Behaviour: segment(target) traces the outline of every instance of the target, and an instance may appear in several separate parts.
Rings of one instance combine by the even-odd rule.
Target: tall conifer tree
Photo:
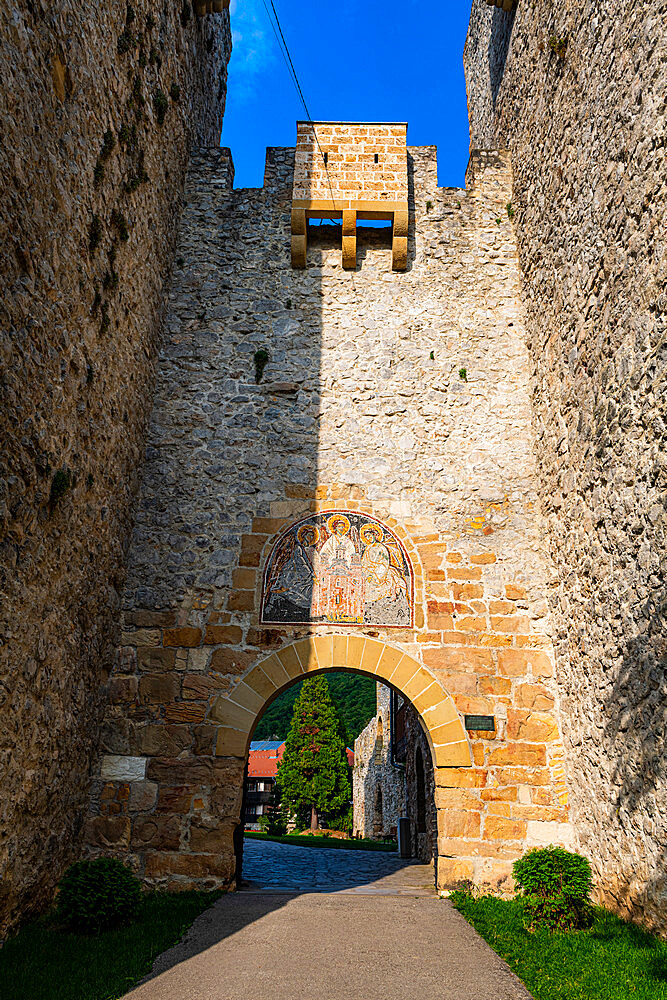
[[[306,678],[296,703],[283,757],[278,766],[277,779],[280,789],[282,802],[294,813],[305,818],[309,811],[311,829],[318,829],[321,817],[339,815],[347,810],[351,794],[346,748],[342,734],[344,730],[329,692],[328,682],[323,675]]]

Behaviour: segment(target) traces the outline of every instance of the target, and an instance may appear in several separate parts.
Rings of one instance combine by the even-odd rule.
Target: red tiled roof
[[[277,767],[279,762],[282,758],[285,748],[284,742],[277,747],[266,750],[250,750],[248,764],[248,777],[256,777],[275,778],[277,773]],[[346,748],[349,767],[354,767],[354,753],[350,748]]]
[[[283,742],[277,749],[263,750],[250,750],[248,765],[248,777],[275,777],[277,773],[277,766],[284,753],[285,743]]]

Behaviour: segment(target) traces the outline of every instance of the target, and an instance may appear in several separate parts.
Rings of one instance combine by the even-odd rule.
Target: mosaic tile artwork
[[[262,623],[323,623],[346,625],[410,626],[412,622],[413,596],[412,568],[401,543],[385,525],[367,515],[352,511],[328,511],[312,516],[293,525],[279,538],[271,552],[265,569],[262,599]]]

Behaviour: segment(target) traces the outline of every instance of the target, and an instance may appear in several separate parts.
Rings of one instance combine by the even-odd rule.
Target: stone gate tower
[[[394,270],[405,270],[407,263],[408,209],[408,182],[406,141],[407,125],[403,123],[358,123],[301,121],[297,123],[297,134],[292,203],[292,264],[297,267],[306,267],[307,221],[313,219],[342,219],[342,261],[344,269],[356,268],[356,220],[389,220],[392,224],[392,266]]]
[[[437,188],[436,148],[407,146],[405,125],[300,123],[296,149],[269,148],[263,189],[232,190],[229,151],[201,151],[190,171],[173,286],[124,599],[124,632],[113,674],[87,828],[88,849],[126,856],[149,884],[231,884],[235,873],[234,832],[239,827],[243,770],[254,722],[275,693],[312,670],[355,669],[390,684],[411,701],[421,719],[434,766],[438,833],[438,885],[446,888],[468,878],[488,887],[505,884],[513,860],[531,843],[572,842],[545,593],[547,576],[538,516],[525,344],[515,234],[506,206],[511,198],[511,167],[505,153],[472,152],[465,190]],[[391,218],[394,230],[364,228],[367,216]],[[342,217],[342,226],[319,223],[322,216]]]

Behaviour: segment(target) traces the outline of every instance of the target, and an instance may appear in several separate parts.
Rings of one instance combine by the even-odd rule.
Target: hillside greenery
[[[370,720],[376,713],[376,682],[369,678],[347,672],[333,672],[327,674],[330,694],[345,728],[347,745],[352,749],[354,740]],[[304,680],[281,693],[269,707],[259,722],[253,736],[254,741],[275,738],[283,740],[287,738],[293,714],[294,705],[301,691]]]

